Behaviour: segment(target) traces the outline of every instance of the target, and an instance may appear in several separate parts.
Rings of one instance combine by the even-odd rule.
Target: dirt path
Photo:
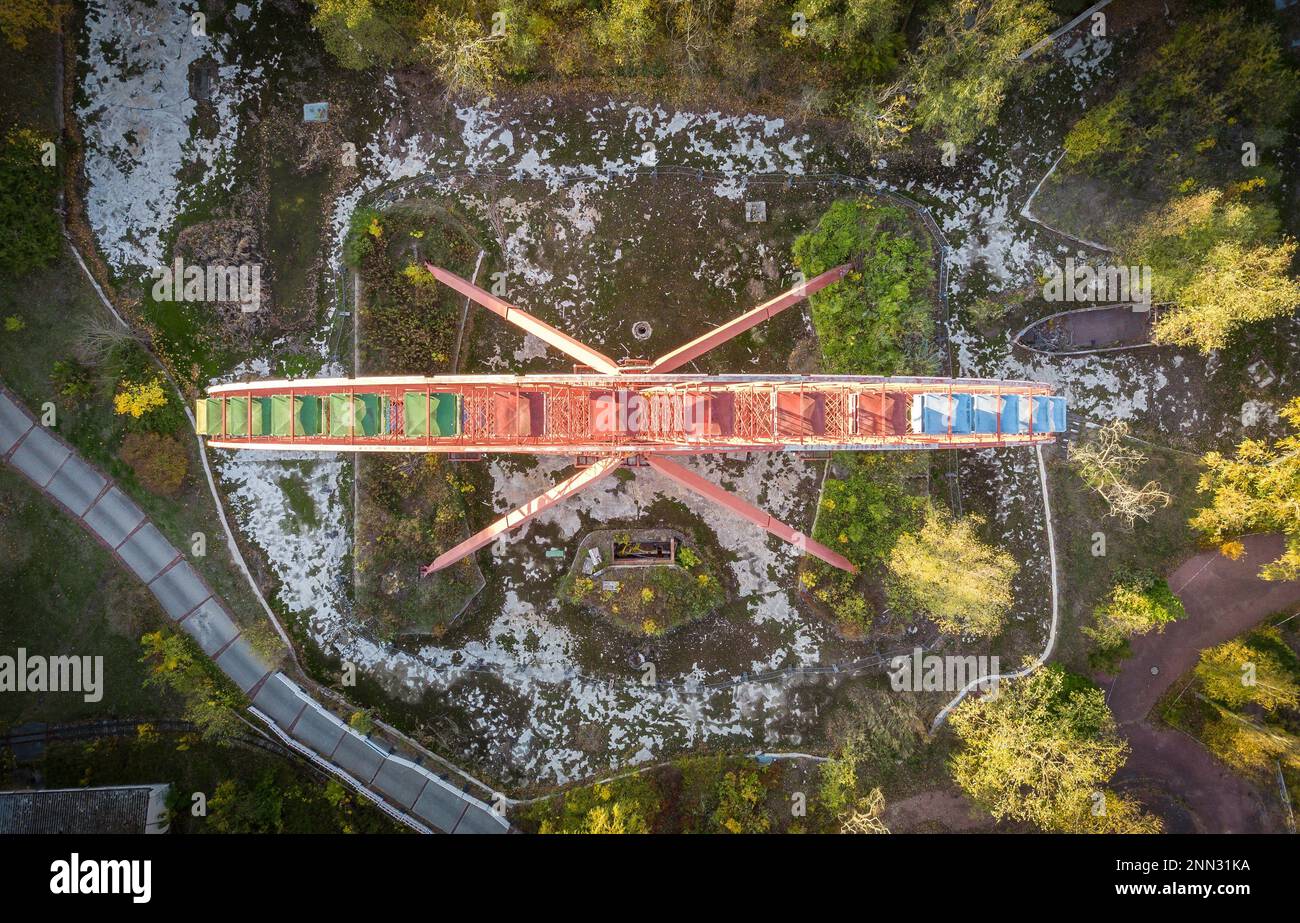
[[[1213,551],[1196,555],[1169,575],[1170,588],[1182,599],[1188,616],[1162,633],[1137,638],[1132,645],[1132,654],[1108,688],[1109,703],[1123,734],[1127,737],[1133,752],[1116,782],[1169,794],[1170,803],[1149,805],[1164,815],[1170,832],[1275,832],[1281,829],[1273,801],[1215,759],[1200,743],[1183,733],[1146,719],[1154,705],[1176,680],[1194,666],[1202,650],[1242,634],[1273,613],[1300,606],[1300,582],[1266,582],[1256,576],[1260,566],[1280,553],[1283,542],[1279,535],[1257,535],[1244,538],[1247,554],[1234,562]]]
[[[992,818],[975,807],[957,791],[939,790],[922,792],[886,806],[882,819],[892,833],[948,832],[953,833],[976,832],[986,832],[993,828],[994,822]]]

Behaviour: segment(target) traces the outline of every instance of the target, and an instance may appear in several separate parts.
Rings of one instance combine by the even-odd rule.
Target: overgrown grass
[[[47,751],[41,767],[48,787],[73,787],[167,782],[172,786],[168,803],[173,833],[335,833],[348,832],[385,833],[407,832],[371,804],[334,780],[327,781],[300,768],[296,762],[245,744],[215,745],[187,736],[160,734],[146,725],[135,738],[105,738],[88,743],[55,743]],[[195,817],[192,809],[200,795],[207,814]]]
[[[8,692],[0,696],[0,726],[38,720],[53,723],[114,716],[144,719],[179,716],[179,702],[173,695],[143,688],[148,672],[140,662],[140,633],[165,619],[160,607],[143,586],[113,560],[110,554],[17,473],[0,466],[0,651],[12,657],[21,646],[31,655],[71,655],[103,658],[103,699],[89,703],[77,692]]]

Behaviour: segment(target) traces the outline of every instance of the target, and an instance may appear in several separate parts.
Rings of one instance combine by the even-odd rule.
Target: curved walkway
[[[1168,583],[1184,604],[1188,616],[1160,633],[1135,638],[1131,654],[1109,688],[1108,701],[1122,734],[1127,736],[1132,752],[1125,766],[1116,776],[1117,781],[1150,782],[1181,801],[1205,832],[1276,832],[1280,829],[1266,799],[1250,783],[1217,760],[1200,742],[1184,733],[1147,719],[1153,707],[1177,680],[1196,665],[1200,652],[1248,631],[1270,615],[1300,605],[1300,581],[1272,582],[1258,578],[1259,566],[1280,554],[1284,542],[1278,535],[1253,535],[1242,539],[1248,553],[1235,562],[1214,551],[1201,552],[1172,572]]]
[[[198,573],[113,481],[79,456],[67,443],[36,422],[6,388],[0,387],[0,456],[69,514],[122,564],[148,587],[170,619],[200,647],[251,701],[251,712],[265,720],[282,741],[367,796],[396,819],[423,832],[507,833],[509,823],[488,805],[458,789],[427,768],[381,748],[375,741],[358,733],[306,694],[291,678],[267,664],[245,640],[226,607]]]

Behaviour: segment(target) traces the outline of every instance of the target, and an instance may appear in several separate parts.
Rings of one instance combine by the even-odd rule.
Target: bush
[[[161,377],[157,377],[144,381],[122,381],[114,398],[114,409],[116,414],[129,416],[137,420],[150,412],[165,406],[167,402],[167,397],[163,388]]]
[[[801,580],[817,601],[827,608],[832,619],[844,635],[851,638],[861,638],[871,627],[876,614],[854,576],[819,562],[815,563],[808,562],[808,568],[801,576]]]
[[[1161,632],[1166,625],[1185,616],[1183,604],[1172,592],[1164,579],[1148,573],[1142,573],[1125,578],[1116,584],[1104,600],[1094,610],[1094,625],[1083,627],[1084,634],[1091,638],[1104,650],[1117,648],[1125,644],[1129,638],[1153,631]]]
[[[74,360],[56,360],[53,364],[50,377],[52,384],[59,395],[77,402],[88,399],[94,391],[89,369],[78,361]]]
[[[888,558],[890,602],[901,611],[919,611],[929,616],[944,633],[991,637],[999,634],[1013,602],[1012,582],[1020,567],[1004,549],[981,542],[976,531],[985,521],[974,513],[958,520],[940,507],[930,506],[921,530],[901,536]]]
[[[726,771],[717,784],[716,795],[718,802],[711,819],[716,831],[734,833],[766,833],[772,824],[765,805],[767,791],[758,773],[750,770]]]
[[[171,497],[178,492],[188,471],[188,456],[183,445],[174,436],[143,432],[131,432],[126,435],[118,452],[119,457],[130,466],[141,486],[153,493]]]
[[[630,834],[648,833],[661,809],[659,793],[645,776],[639,774],[609,782],[576,789],[565,792],[559,805],[548,805],[541,809],[540,833]]]
[[[924,501],[908,492],[904,478],[913,460],[911,456],[888,453],[844,453],[834,456],[832,467],[848,471],[843,477],[827,477],[813,535],[814,539],[839,551],[860,568],[868,568],[884,562],[902,533],[918,526],[925,506]]]
[[[0,275],[22,276],[51,263],[59,256],[61,245],[60,221],[56,210],[59,175],[56,167],[41,164],[43,138],[28,130],[12,131],[0,149]]]
[[[349,716],[348,725],[362,735],[367,735],[371,734],[375,727],[375,722],[373,714],[370,710],[357,710]]]
[[[374,209],[361,207],[354,210],[350,219],[343,246],[343,255],[345,264],[356,269],[373,252],[375,244],[382,236],[382,229],[379,223],[380,213]],[[378,227],[379,233],[374,232]]]
[[[813,321],[829,373],[893,375],[928,371],[934,332],[928,293],[934,279],[929,246],[913,238],[906,210],[891,206],[878,206],[864,199],[836,201],[819,221],[817,227],[796,239],[793,250],[795,263],[808,279],[849,261],[859,264],[845,279],[811,296],[810,302]]]

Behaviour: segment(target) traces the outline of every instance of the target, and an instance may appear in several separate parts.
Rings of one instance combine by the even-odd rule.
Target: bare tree
[[[1076,447],[1070,457],[1083,482],[1103,497],[1109,508],[1109,515],[1118,519],[1130,530],[1137,520],[1148,521],[1157,508],[1168,507],[1173,499],[1156,481],[1150,480],[1140,486],[1132,480],[1133,475],[1146,463],[1147,457],[1143,452],[1126,442],[1129,432],[1128,423],[1115,421],[1100,428],[1092,439]]]
[[[856,809],[844,817],[840,831],[845,834],[886,834],[890,832],[880,817],[885,805],[883,794],[879,788],[874,788],[865,798],[860,801]]]

